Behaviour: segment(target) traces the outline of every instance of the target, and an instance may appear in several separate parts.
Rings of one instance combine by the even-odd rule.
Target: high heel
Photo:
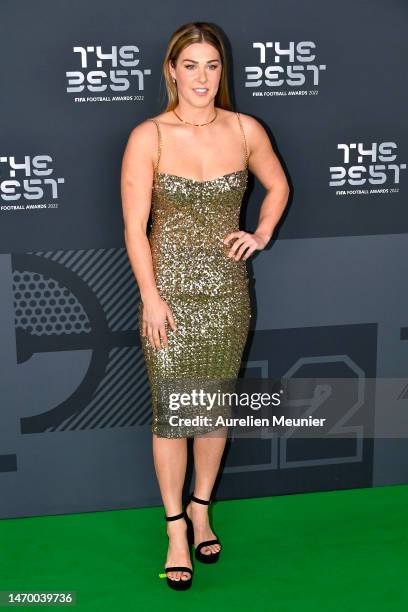
[[[186,590],[190,588],[192,583],[193,570],[186,566],[170,566],[165,568],[165,574],[161,574],[158,576],[167,578],[167,585],[171,588],[175,590]],[[186,572],[190,573],[190,578],[185,580],[181,578],[181,576],[179,580],[174,580],[170,578],[166,573],[172,571],[177,571]],[[179,519],[184,518],[187,523],[185,512],[179,513],[181,514],[170,516],[165,516],[166,521],[171,521]]]
[[[218,538],[213,539],[200,542],[195,548],[195,556],[197,560],[203,563],[209,564],[217,562],[219,559],[221,549],[213,554],[213,552],[206,554],[202,553],[201,549],[212,544],[219,544],[221,548],[221,543]],[[212,500],[203,500],[190,493],[185,506],[184,512],[187,525],[187,537],[190,545],[194,546],[194,529],[192,521],[186,511],[187,507],[192,501],[206,505],[210,504]]]

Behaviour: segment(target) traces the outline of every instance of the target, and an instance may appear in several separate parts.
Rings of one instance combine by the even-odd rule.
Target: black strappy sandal
[[[217,538],[205,541],[203,541],[195,547],[195,556],[197,560],[203,563],[209,564],[217,562],[219,559],[221,549],[214,553],[205,554],[201,552],[201,549],[212,544],[219,544],[221,548],[221,542]],[[187,535],[189,543],[194,546],[194,530],[192,520],[188,516],[186,510],[187,507],[190,503],[192,501],[206,505],[210,504],[212,500],[203,500],[196,497],[191,492],[186,502],[184,511],[187,524]]]
[[[167,583],[169,587],[175,590],[186,590],[190,588],[192,583],[193,570],[186,566],[170,566],[165,568],[165,574],[161,574],[158,576],[167,578]],[[175,580],[168,577],[167,572],[171,571],[177,571],[186,572],[190,573],[190,579],[183,579]],[[171,521],[183,518],[186,520],[185,512],[179,513],[181,514],[170,516],[165,516],[166,521]]]

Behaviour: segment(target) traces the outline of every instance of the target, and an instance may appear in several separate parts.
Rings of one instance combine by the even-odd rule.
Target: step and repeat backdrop
[[[351,377],[355,380],[356,396],[351,398],[338,429],[349,433],[347,439],[307,440],[301,445],[289,437],[230,438],[215,492],[218,500],[394,484],[408,481],[408,446],[406,436],[366,436],[366,428],[383,422],[407,400],[408,333],[407,92],[406,74],[408,5],[402,1],[358,0],[296,0],[171,3],[119,0],[3,1],[0,26],[1,106],[0,139],[0,273],[2,293],[0,304],[0,514],[1,518],[148,506],[162,504],[152,460],[150,392],[137,329],[138,290],[125,249],[120,194],[121,159],[130,131],[140,122],[164,110],[166,101],[161,65],[171,33],[187,21],[210,21],[223,30],[230,55],[230,82],[235,110],[254,116],[264,126],[283,165],[291,187],[290,201],[268,248],[249,259],[254,316],[240,377],[299,376]],[[253,175],[243,205],[242,228],[254,231],[265,191]],[[385,398],[368,390],[366,379],[401,379],[399,390]],[[305,393],[305,406],[315,401]]]

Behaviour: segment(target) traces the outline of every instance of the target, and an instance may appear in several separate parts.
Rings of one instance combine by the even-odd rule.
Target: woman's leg
[[[154,464],[166,515],[169,516],[178,514],[182,512],[182,492],[185,478],[187,461],[187,443],[186,438],[161,438],[152,433],[152,440]],[[184,518],[166,522],[169,539],[169,546],[165,566],[183,566],[192,567],[186,531],[187,527]],[[185,580],[190,578],[190,573],[179,571],[167,573],[170,579],[180,579]]]
[[[228,428],[225,427],[194,438],[193,448],[194,452],[195,476],[195,482],[194,493],[196,497],[206,500],[210,498],[219,469],[221,460],[225,447]],[[193,523],[195,540],[194,545],[196,546],[199,542],[216,538],[210,527],[208,516],[208,506],[192,501],[187,508],[187,513]],[[202,548],[201,552],[206,555],[220,550],[220,545],[214,544]]]

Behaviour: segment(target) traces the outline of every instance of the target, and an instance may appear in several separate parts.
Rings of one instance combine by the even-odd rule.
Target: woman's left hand
[[[224,244],[228,243],[234,238],[236,239],[227,255],[237,261],[241,259],[244,260],[248,259],[251,254],[256,250],[262,250],[266,246],[267,242],[264,238],[257,234],[243,231],[236,231],[228,234],[223,240]]]

